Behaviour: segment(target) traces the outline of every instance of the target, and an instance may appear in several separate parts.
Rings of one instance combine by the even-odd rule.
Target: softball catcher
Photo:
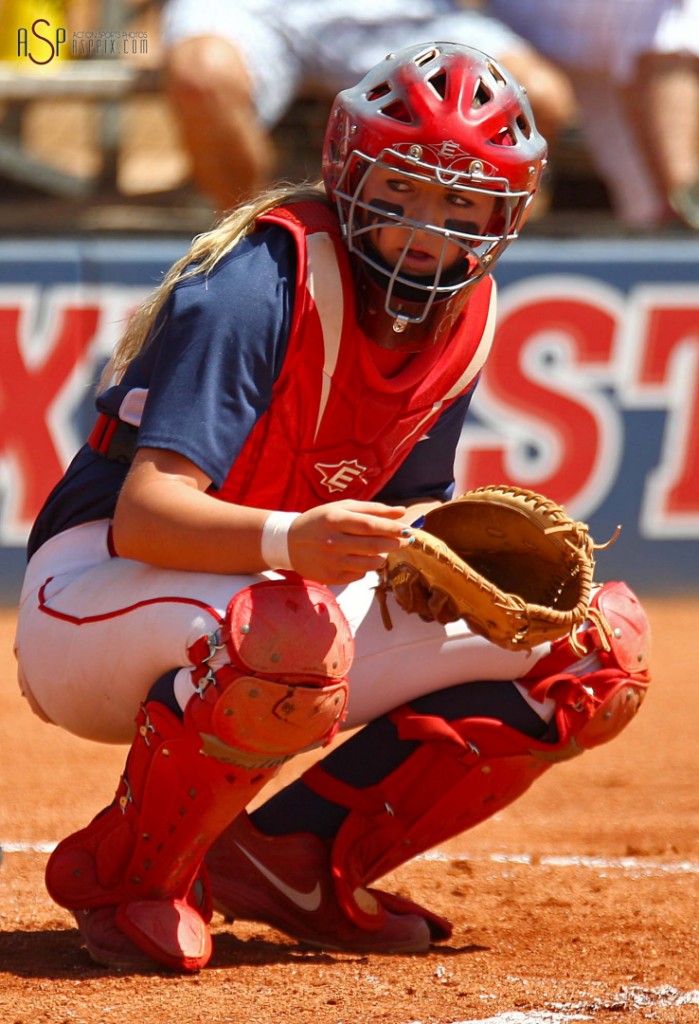
[[[131,745],[112,803],[83,829],[63,840],[49,859],[45,878],[52,899],[73,912],[92,958],[115,968],[161,964],[178,971],[197,971],[212,955],[208,923],[214,905],[230,917],[265,921],[312,946],[374,952],[421,952],[451,931],[448,921],[373,884],[405,860],[486,818],[515,799],[555,763],[612,738],[633,718],[648,684],[648,624],[636,596],[622,583],[597,585],[578,559],[578,596],[563,584],[544,599],[573,613],[562,630],[528,645],[520,616],[515,644],[499,644],[458,605],[455,614],[427,577],[412,615],[387,592],[393,629],[386,630],[376,590],[388,586],[387,565],[416,549],[420,517],[453,499],[453,462],[463,420],[492,341],[496,294],[490,271],[523,225],[547,156],[524,93],[504,68],[479,50],[431,42],[390,55],[332,105],[323,153],[323,184],[275,190],[234,211],[194,244],[133,317],[107,368],[90,437],[47,500],[32,532],[16,637],[20,685],[36,713],[79,736]],[[364,725],[250,816],[244,809],[287,760]]]

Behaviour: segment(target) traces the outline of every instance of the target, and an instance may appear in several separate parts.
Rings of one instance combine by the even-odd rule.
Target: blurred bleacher
[[[147,42],[146,51],[124,57],[53,60],[45,68],[17,60],[0,60],[0,236],[150,235],[193,234],[208,228],[216,215],[189,180],[187,156],[180,145],[174,120],[162,90],[158,31],[159,5],[151,0],[110,0],[99,5],[87,0],[73,0],[69,6],[74,25],[99,27],[101,32],[126,30],[140,32]],[[545,193],[527,227],[527,235],[570,237],[623,234],[613,217],[605,188],[595,173],[576,126],[570,124],[553,151]],[[273,133],[278,151],[278,177],[294,180],[317,176],[325,121],[332,96],[323,100],[299,99]],[[14,1],[0,0],[0,14]],[[7,39],[2,54],[8,58]]]
[[[136,76],[60,74],[41,95],[24,96],[0,69],[0,91],[6,111],[0,122],[0,237],[18,236],[140,232],[153,235],[204,231],[211,223],[214,212],[188,178],[186,155],[179,145],[171,115],[161,94],[157,71]],[[597,178],[575,127],[571,126],[554,154],[543,206],[527,227],[528,234],[570,235],[618,232],[603,183]],[[319,100],[298,100],[273,132],[278,154],[278,177],[293,180],[317,177],[327,104]]]

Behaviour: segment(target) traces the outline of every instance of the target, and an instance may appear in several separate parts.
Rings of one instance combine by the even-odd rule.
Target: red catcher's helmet
[[[384,310],[394,319],[393,330],[403,331],[408,324],[425,323],[432,305],[446,302],[487,273],[517,234],[546,164],[546,142],[537,131],[525,91],[495,60],[478,50],[457,44],[439,42],[412,46],[388,56],[352,88],[340,92],[332,106],[323,149],[323,178],[328,195],[336,202],[346,244],[365,272],[362,276],[385,292]],[[401,175],[438,184],[446,189],[497,196],[490,222],[484,226],[462,221],[449,221],[443,226],[419,223],[404,216],[401,206],[373,205],[365,186],[375,165],[393,170]],[[387,265],[370,243],[370,232],[387,225],[406,227],[406,253],[417,230],[441,236],[443,254],[448,242],[457,243],[464,255],[456,264],[423,278],[401,271],[402,258],[394,268]]]

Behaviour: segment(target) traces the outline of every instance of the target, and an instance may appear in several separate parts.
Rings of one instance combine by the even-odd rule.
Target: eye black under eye
[[[481,231],[480,225],[474,222],[456,219],[447,219],[444,223],[445,229],[469,235],[479,235]]]
[[[403,215],[403,207],[400,205],[391,203],[385,200],[378,198],[373,198],[369,200],[371,206],[388,213],[399,216]]]

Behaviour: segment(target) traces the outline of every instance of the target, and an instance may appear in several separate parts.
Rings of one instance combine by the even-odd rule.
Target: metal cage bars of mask
[[[517,236],[522,217],[533,195],[530,191],[510,191],[507,178],[490,178],[487,184],[499,186],[494,188],[474,183],[475,171],[446,171],[413,157],[408,157],[390,148],[386,148],[375,158],[356,150],[349,155],[334,191],[339,216],[348,249],[386,280],[385,311],[391,316],[413,323],[424,322],[434,302],[450,298],[488,273],[504,250]],[[360,198],[370,175],[375,166],[393,171],[403,177],[467,194],[495,197],[502,203],[498,216],[503,217],[503,230],[498,234],[461,231],[411,219],[403,214],[394,213]],[[439,237],[441,244],[436,271],[427,282],[401,272],[402,264],[418,231]],[[388,226],[404,227],[409,234],[400,256],[392,268],[376,259],[362,246],[361,237]],[[412,316],[391,306],[396,286],[401,286],[426,295],[424,308],[419,315]],[[466,271],[463,278],[442,283],[446,250],[450,242],[464,252]],[[347,183],[355,171],[360,160],[367,165],[352,191],[345,190]],[[366,224],[359,223],[358,211],[363,211],[377,218]],[[478,251],[482,245],[488,246],[485,251]]]

